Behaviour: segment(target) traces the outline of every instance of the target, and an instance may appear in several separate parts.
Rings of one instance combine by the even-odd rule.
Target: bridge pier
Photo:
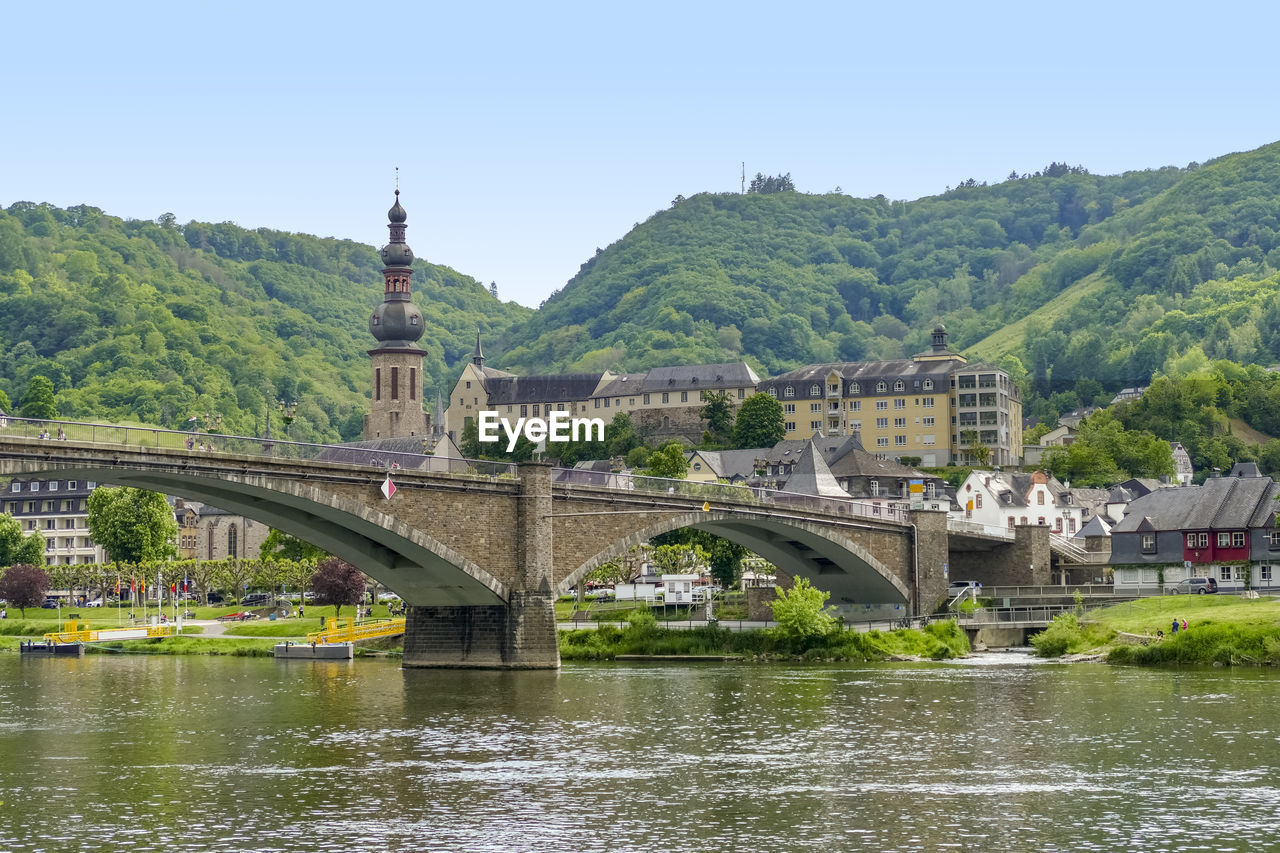
[[[552,580],[552,490],[551,465],[532,462],[519,466],[520,491],[515,525],[516,541],[516,582],[511,585],[506,605],[440,606],[411,607],[407,615],[403,663],[405,667],[531,669],[554,669],[560,666]]]
[[[975,580],[987,586],[1047,585],[1051,584],[1051,565],[1050,528],[1042,525],[1020,525],[1014,528],[1015,539],[1011,543],[991,546],[987,549],[975,551],[950,551],[950,579],[962,581]]]

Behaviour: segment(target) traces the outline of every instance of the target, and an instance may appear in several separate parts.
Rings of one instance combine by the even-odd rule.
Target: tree
[[[712,539],[708,554],[708,561],[712,578],[722,589],[735,588],[741,579],[742,560],[749,553],[747,548],[718,536],[708,534]]]
[[[749,184],[748,193],[759,193],[763,194],[776,193],[787,191],[795,191],[795,187],[789,172],[783,175],[773,176],[767,176],[758,172]]]
[[[699,413],[701,418],[707,421],[707,428],[703,435],[703,446],[717,447],[728,446],[732,439],[734,426],[734,411],[727,392],[708,392],[704,398],[705,402]]]
[[[8,515],[0,515],[0,568],[23,563],[39,566],[43,564],[45,548],[43,537],[39,533],[23,534],[20,523]]]
[[[779,633],[792,640],[801,640],[830,633],[834,627],[835,618],[826,606],[830,593],[813,587],[806,578],[798,578],[790,590],[777,587],[777,597],[771,604],[773,616]]]
[[[28,382],[27,388],[22,398],[22,405],[18,413],[20,417],[42,420],[51,420],[58,419],[59,415],[55,400],[53,383],[48,377],[41,375],[33,375]]]
[[[772,447],[785,437],[785,428],[782,405],[776,399],[767,393],[759,392],[746,399],[739,409],[733,431],[733,444],[738,449]]]
[[[281,559],[297,561],[306,560],[319,560],[329,555],[325,551],[310,543],[272,528],[260,547],[260,558],[265,561]]]
[[[960,432],[960,442],[962,447],[966,447],[966,452],[969,458],[978,466],[984,466],[990,458],[991,448],[982,442],[978,430],[971,429]]]
[[[173,510],[160,493],[129,487],[99,487],[90,494],[88,501],[88,522],[91,538],[105,549],[114,561],[135,564],[147,561],[170,559],[175,555],[174,541],[179,533]]]
[[[655,546],[650,558],[652,564],[658,568],[664,574],[681,574],[696,573],[702,565],[706,564],[707,554],[701,545],[670,544]]]
[[[0,391],[0,413],[8,413],[12,412],[12,405],[8,396],[1,388]]]
[[[43,569],[27,564],[19,564],[8,568],[0,578],[0,599],[4,599],[9,605],[19,607],[25,619],[25,608],[38,606],[43,603],[50,584],[49,576]]]
[[[648,461],[649,467],[646,472],[646,476],[660,477],[670,479],[684,479],[688,472],[689,465],[685,455],[684,447],[677,441],[672,441],[665,444],[650,455]]]
[[[313,602],[320,606],[335,606],[335,618],[340,616],[340,608],[344,605],[359,605],[365,592],[365,579],[363,573],[353,565],[335,557],[328,557],[320,562],[311,577],[309,587],[314,597]]]

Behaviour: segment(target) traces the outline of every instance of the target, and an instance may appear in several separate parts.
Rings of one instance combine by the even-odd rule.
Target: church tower
[[[370,317],[370,331],[378,342],[377,348],[369,351],[373,370],[371,412],[364,418],[364,440],[429,435],[427,417],[421,401],[423,351],[415,344],[424,332],[422,315],[411,300],[410,283],[413,252],[405,241],[407,213],[398,200],[400,190],[396,189],[396,202],[388,213],[390,241],[381,251],[384,281],[384,299]]]

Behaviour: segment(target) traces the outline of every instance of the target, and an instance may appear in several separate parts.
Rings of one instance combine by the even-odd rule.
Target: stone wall
[[[951,551],[949,555],[951,581],[977,581],[986,586],[1049,585],[1051,581],[1050,529],[1046,526],[1034,525],[1021,525],[1015,528],[1015,541],[1008,544],[995,544],[988,550]]]
[[[679,440],[689,444],[700,443],[707,423],[700,416],[702,404],[692,406],[668,407],[635,410],[629,414],[634,426],[639,433],[652,443],[658,444],[670,440]]]
[[[931,613],[945,600],[950,576],[944,572],[944,565],[949,565],[950,556],[948,549],[947,515],[946,511],[916,510],[911,512],[910,519],[915,528],[915,557],[917,561],[917,588],[913,616]]]

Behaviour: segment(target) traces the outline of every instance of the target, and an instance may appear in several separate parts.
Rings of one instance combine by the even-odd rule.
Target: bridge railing
[[[949,518],[947,524],[949,532],[958,533],[966,533],[1009,540],[1013,540],[1016,536],[1015,531],[1011,528]]]
[[[318,461],[369,466],[393,471],[399,469],[440,473],[468,474],[492,477],[516,477],[516,466],[511,463],[437,456],[407,451],[394,451],[349,445],[314,444],[283,439],[232,435],[219,432],[171,430],[151,427],[101,424],[74,421],[29,419],[5,416],[0,418],[0,434],[31,439],[80,442],[103,446],[182,450],[198,455],[224,453],[278,459]]]
[[[769,505],[773,508],[781,507],[899,523],[908,523],[910,511],[902,507],[865,501],[818,496],[742,485],[691,481],[645,476],[616,472],[601,472],[577,469],[555,468],[552,477],[557,484],[587,486],[691,497],[713,503],[718,500]]]
[[[1001,608],[981,608],[968,612],[955,613],[955,617],[960,624],[965,625],[976,623],[991,624],[1033,622],[1048,622],[1060,614],[1074,610],[1074,605],[1064,604]]]

